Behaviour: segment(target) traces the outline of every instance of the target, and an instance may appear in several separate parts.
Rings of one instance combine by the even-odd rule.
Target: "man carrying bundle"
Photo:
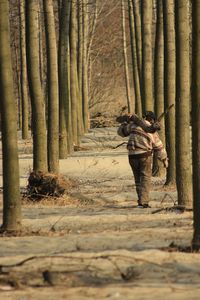
[[[138,197],[138,208],[146,208],[150,207],[148,203],[149,203],[149,196],[151,183],[152,165],[152,156],[154,151],[156,151],[158,159],[162,161],[166,169],[168,166],[168,161],[167,154],[162,142],[159,137],[157,130],[156,119],[155,114],[151,111],[147,111],[144,116],[144,120],[139,121],[134,119],[134,115],[129,117],[128,122],[122,123],[118,129],[118,134],[123,137],[129,136],[128,144],[127,144],[129,163],[133,172],[134,177],[136,186],[136,190]]]

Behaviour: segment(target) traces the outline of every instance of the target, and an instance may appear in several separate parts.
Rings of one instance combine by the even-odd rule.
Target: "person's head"
[[[152,124],[156,121],[156,117],[154,113],[155,112],[149,111],[145,111],[145,113],[143,117]]]

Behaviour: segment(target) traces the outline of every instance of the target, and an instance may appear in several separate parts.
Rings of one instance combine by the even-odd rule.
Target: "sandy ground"
[[[22,207],[24,233],[20,236],[15,237],[1,236],[0,259],[0,299],[16,299],[20,300],[37,299],[72,299],[76,300],[89,299],[175,299],[199,299],[200,285],[200,262],[198,253],[189,253],[174,251],[168,245],[176,245],[184,247],[190,246],[193,233],[192,222],[192,212],[185,212],[162,210],[157,213],[158,209],[173,206],[177,199],[176,192],[173,188],[163,188],[164,178],[152,178],[151,209],[140,209],[136,207],[136,196],[134,182],[127,158],[125,145],[116,149],[111,149],[123,141],[116,134],[116,128],[92,129],[82,140],[82,151],[75,152],[72,156],[65,160],[60,160],[60,172],[76,182],[70,193],[61,199],[48,202],[48,200],[30,204],[26,203]],[[19,141],[20,165],[20,183],[22,190],[26,187],[28,175],[32,166],[31,142],[25,142]],[[0,186],[2,186],[2,170],[0,169]],[[0,213],[2,218],[2,203]]]

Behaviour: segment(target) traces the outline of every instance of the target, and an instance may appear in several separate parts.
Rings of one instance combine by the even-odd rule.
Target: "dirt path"
[[[65,160],[60,161],[60,172],[73,179],[78,184],[71,191],[69,195],[49,206],[47,202],[28,205],[23,205],[23,225],[25,229],[23,236],[13,237],[1,237],[0,258],[0,299],[72,299],[76,300],[89,299],[175,299],[199,299],[200,285],[200,269],[199,254],[162,251],[170,245],[190,246],[192,236],[192,212],[180,213],[176,211],[163,211],[155,213],[160,208],[172,206],[176,200],[176,191],[163,189],[164,178],[153,178],[153,188],[151,194],[151,209],[136,209],[136,197],[133,179],[127,160],[127,153],[124,147],[115,150],[111,148],[122,141],[117,137],[115,128],[93,130],[85,136],[82,142],[83,151],[76,152],[73,156]],[[22,189],[26,184],[26,178],[32,163],[31,144],[25,145],[20,141],[20,180]]]

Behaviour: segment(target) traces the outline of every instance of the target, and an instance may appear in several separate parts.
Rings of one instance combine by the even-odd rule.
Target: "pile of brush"
[[[39,171],[37,172],[32,171],[34,172],[31,172],[28,179],[28,183],[26,191],[25,197],[27,197],[31,200],[41,200],[42,198],[51,197],[59,197],[63,195],[65,191],[69,186],[69,182],[64,178],[62,176],[49,173],[44,173]]]

